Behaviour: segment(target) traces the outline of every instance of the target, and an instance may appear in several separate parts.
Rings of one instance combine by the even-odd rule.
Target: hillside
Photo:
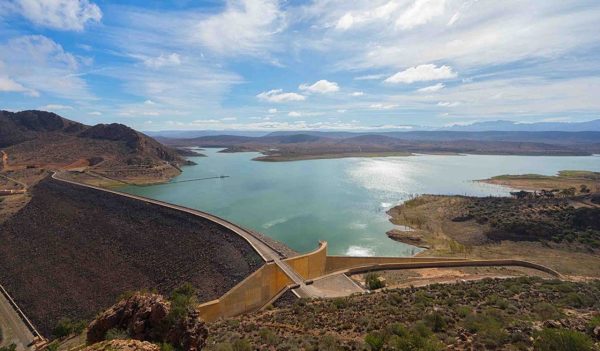
[[[72,169],[90,170],[102,176],[117,180],[140,183],[163,181],[180,173],[179,168],[187,162],[173,149],[165,146],[157,141],[122,124],[101,124],[89,126],[63,118],[53,113],[41,111],[26,111],[16,112],[0,111],[0,148],[8,155],[3,171],[15,171],[25,168]]]
[[[518,278],[514,279],[492,279],[454,284],[436,284],[424,287],[386,290],[380,293],[357,295],[343,298],[308,301],[300,300],[285,306],[214,323],[208,326],[207,350],[428,350],[432,351],[451,350],[532,350],[535,344],[535,350],[594,350],[598,342],[600,321],[599,317],[600,286],[598,282],[576,283],[553,280],[545,281],[538,278]],[[552,348],[560,338],[565,348]]]
[[[185,139],[160,138],[163,143],[174,146],[224,147],[224,152],[258,151],[265,155],[255,159],[262,161],[285,161],[320,158],[332,158],[354,156],[390,156],[407,155],[411,153],[452,153],[515,155],[587,155],[600,152],[600,132],[468,132],[434,131],[430,132],[397,132],[363,133],[315,132],[298,133],[278,132],[259,137],[226,135],[208,136]]]
[[[190,282],[197,290],[198,301],[206,301],[219,297],[260,266],[263,261],[245,240],[221,226],[193,215],[121,196],[70,184],[47,178],[31,189],[32,198],[24,208],[0,225],[0,281],[43,334],[48,335],[60,319],[87,320],[114,303],[120,295],[128,291],[145,289],[167,294],[185,282]]]

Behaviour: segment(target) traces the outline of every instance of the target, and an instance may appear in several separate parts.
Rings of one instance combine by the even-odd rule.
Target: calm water
[[[423,155],[408,157],[368,158],[354,158],[271,163],[250,161],[257,153],[217,153],[217,148],[202,151],[210,157],[191,158],[197,165],[184,168],[184,172],[173,181],[224,175],[231,176],[227,178],[139,187],[130,185],[119,190],[194,208],[212,213],[266,234],[301,252],[309,251],[316,247],[319,239],[328,241],[330,254],[407,256],[420,250],[388,239],[385,232],[394,227],[389,221],[386,210],[418,194],[456,194],[482,196],[489,195],[508,195],[509,189],[472,181],[502,174],[515,174],[534,173],[553,175],[559,170],[572,169],[600,171],[600,156],[579,157],[479,156],[475,155],[457,156]]]

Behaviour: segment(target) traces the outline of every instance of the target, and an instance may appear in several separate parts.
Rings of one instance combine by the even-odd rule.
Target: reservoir
[[[562,170],[579,170],[600,171],[600,156],[498,156],[476,155],[453,156],[443,155],[419,155],[406,157],[350,158],[285,162],[260,162],[251,160],[259,153],[218,153],[219,149],[206,149],[199,151],[209,157],[190,157],[197,165],[184,167],[181,175],[173,179],[171,183],[147,186],[125,186],[118,190],[193,208],[211,213],[267,235],[286,244],[296,251],[305,252],[317,247],[318,240],[328,240],[330,255],[344,255],[408,256],[417,253],[420,249],[388,239],[385,232],[395,227],[389,222],[386,210],[420,194],[471,195],[475,196],[508,195],[512,189],[473,181],[503,174],[521,174],[532,173],[553,175]],[[180,181],[212,177],[216,178],[185,182]]]

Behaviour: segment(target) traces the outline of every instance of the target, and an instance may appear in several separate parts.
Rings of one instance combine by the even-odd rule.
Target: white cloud
[[[280,9],[278,0],[228,0],[225,10],[221,13],[211,16],[196,25],[194,38],[213,51],[226,56],[241,54],[257,55],[267,50],[273,39],[274,35],[282,31],[286,24],[285,15]]]
[[[372,74],[370,75],[366,75],[360,76],[353,78],[356,80],[378,80],[386,76],[384,75],[386,74]]]
[[[337,109],[339,110],[335,110],[339,113],[344,113],[348,111],[345,109]]]
[[[374,104],[371,104],[369,107],[373,109],[384,110],[392,109],[397,107],[399,106],[398,104],[382,103],[378,103]]]
[[[293,117],[299,117],[303,115],[299,112],[295,111],[290,111],[288,114],[288,116]]]
[[[268,113],[273,114],[277,113],[279,111],[275,108],[270,108],[268,111]]]
[[[305,101],[306,97],[297,93],[289,92],[285,92],[281,89],[275,89],[266,92],[262,92],[256,96],[261,100],[278,103],[286,102],[299,101]]]
[[[39,107],[40,110],[73,110],[73,107],[67,105],[55,104],[50,104],[43,106]]]
[[[4,83],[7,87],[11,86],[13,90],[17,88],[30,95],[36,96],[42,93],[62,98],[88,99],[92,96],[80,73],[81,64],[78,58],[64,50],[61,45],[44,36],[38,35],[15,37],[0,46],[0,76],[9,77],[13,84],[9,84],[8,79]]]
[[[417,91],[423,93],[437,92],[438,91],[444,88],[446,86],[442,83],[438,83],[434,85],[433,85],[418,89]]]
[[[413,67],[397,73],[385,79],[385,82],[390,83],[405,83],[409,84],[415,82],[454,78],[458,75],[453,71],[451,67],[445,65],[440,67],[433,64],[425,64]]]
[[[221,119],[223,121],[235,121],[238,119],[235,117],[226,117]]]
[[[0,92],[22,92],[34,97],[39,96],[39,93],[34,90],[29,89],[20,84],[21,83],[16,82],[9,77],[0,75]]]
[[[460,17],[460,12],[456,12],[451,18],[448,22],[447,25],[450,26],[454,25]]]
[[[89,112],[88,115],[99,116],[103,115],[102,114],[101,112],[97,111],[91,111],[93,112]]]
[[[335,28],[344,31],[349,29],[352,27],[383,19],[389,18],[396,10],[399,6],[397,1],[392,0],[380,6],[373,8],[370,7],[364,10],[352,12],[346,12],[337,22]]]
[[[301,84],[299,87],[300,90],[306,91],[312,93],[318,93],[323,94],[336,92],[340,90],[339,85],[335,82],[331,82],[327,80],[320,80],[311,85],[305,84]]]
[[[444,101],[442,102],[438,102],[437,106],[448,107],[455,107],[460,105],[462,103],[458,102],[452,102]]]
[[[445,0],[417,0],[396,20],[396,26],[404,30],[407,30],[428,23],[431,19],[444,13],[445,5]]]
[[[349,95],[355,97],[363,96],[364,94],[365,93],[361,91],[357,91],[352,93]]]
[[[157,57],[148,58],[143,61],[147,67],[156,68],[160,68],[164,66],[177,66],[181,65],[181,59],[179,54],[175,53],[173,53],[166,55],[162,54]]]
[[[87,22],[100,22],[103,13],[97,5],[87,0],[13,0],[14,6],[25,18],[37,25],[60,30],[69,30],[82,31]]]

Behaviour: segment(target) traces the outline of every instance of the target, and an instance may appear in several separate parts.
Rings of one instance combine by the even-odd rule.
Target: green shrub
[[[0,351],[16,351],[16,344],[12,343],[10,345],[6,346],[0,347]]]
[[[464,322],[464,325],[467,330],[472,333],[477,333],[477,340],[486,346],[492,348],[496,348],[505,344],[508,340],[508,334],[504,329],[503,325],[504,321],[500,314],[492,311],[468,315]]]
[[[55,327],[52,331],[52,335],[56,338],[62,338],[72,334],[78,334],[82,333],[85,329],[88,324],[84,321],[74,321],[68,318],[61,318]]]
[[[533,310],[538,316],[541,320],[544,320],[557,319],[561,317],[561,312],[553,305],[544,301],[533,306]]]
[[[279,341],[277,335],[271,330],[267,328],[263,328],[259,331],[259,335],[260,337],[262,342],[268,345],[272,345],[273,346],[277,345],[278,341]]]
[[[160,343],[159,346],[161,351],[174,351],[176,350],[174,346],[171,344],[167,342],[162,342],[164,343]]]
[[[541,331],[538,335],[534,343],[534,350],[539,351],[591,351],[594,347],[591,339],[586,335],[576,331],[564,329],[550,329],[548,328]]]
[[[373,273],[367,273],[365,277],[365,283],[369,290],[374,290],[382,288],[385,286],[384,282],[379,279],[381,277],[376,273],[371,272]]]
[[[197,302],[197,293],[195,288],[189,283],[185,283],[173,291],[169,299],[171,303],[171,309],[166,319],[166,320],[169,325],[167,328],[181,320],[181,319],[187,315],[189,309],[193,307]]]
[[[374,351],[380,350],[383,348],[385,341],[385,336],[380,332],[372,332],[368,334],[367,334],[365,338],[365,342],[369,347],[372,350],[376,350]]]
[[[111,328],[113,329],[108,330],[105,337],[105,340],[126,339],[129,339],[129,336],[126,330],[115,328]]]
[[[440,332],[444,331],[447,326],[447,323],[445,317],[439,312],[434,312],[432,313],[427,315],[424,319],[425,324],[434,332]]]

